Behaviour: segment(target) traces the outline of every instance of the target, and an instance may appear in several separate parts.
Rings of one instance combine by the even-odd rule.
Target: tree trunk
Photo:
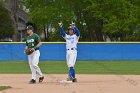
[[[46,28],[45,25],[43,29],[45,37],[44,41],[47,41],[47,36],[46,32]]]
[[[101,20],[98,20],[98,26],[96,30],[95,31],[97,41],[104,41],[103,38],[103,31],[102,33],[103,29],[103,20],[99,19]]]
[[[49,25],[46,26],[45,25],[43,30],[44,30],[45,37],[45,41],[49,41],[49,33],[48,28],[49,30]]]
[[[46,32],[47,36],[46,40],[49,41],[49,30],[48,32],[49,28],[49,25],[47,25],[47,29]]]

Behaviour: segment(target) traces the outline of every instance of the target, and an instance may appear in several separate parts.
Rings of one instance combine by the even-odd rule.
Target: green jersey
[[[39,36],[37,34],[33,33],[31,36],[27,36],[26,41],[26,46],[29,48],[33,48],[37,46],[37,44],[41,41]],[[39,50],[38,46],[37,48],[35,48],[35,50]]]

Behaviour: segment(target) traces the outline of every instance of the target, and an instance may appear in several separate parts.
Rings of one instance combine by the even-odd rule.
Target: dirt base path
[[[31,75],[27,74],[0,74],[0,85],[2,85],[11,86],[12,88],[7,90],[1,91],[0,92],[1,93],[140,93],[140,75],[88,75],[80,74],[82,75],[77,75],[78,81],[77,83],[60,83],[61,80],[65,80],[67,76],[68,75],[60,74],[50,74],[45,76],[45,78],[44,82],[39,84],[38,82],[35,84],[28,84]]]

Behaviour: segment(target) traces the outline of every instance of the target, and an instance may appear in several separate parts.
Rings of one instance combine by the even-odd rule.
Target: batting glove
[[[58,23],[61,28],[63,25],[62,23]]]
[[[70,26],[75,27],[75,23],[73,21],[70,25]]]

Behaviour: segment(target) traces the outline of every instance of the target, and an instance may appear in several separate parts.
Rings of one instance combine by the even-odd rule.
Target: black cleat
[[[29,84],[35,84],[36,82],[36,80],[32,79],[29,81]]]
[[[67,81],[77,82],[77,79],[75,78],[76,79],[68,78],[67,77]]]
[[[43,82],[44,78],[44,76],[39,78],[39,83]]]
[[[77,79],[76,78],[71,81],[73,82],[77,82]]]

